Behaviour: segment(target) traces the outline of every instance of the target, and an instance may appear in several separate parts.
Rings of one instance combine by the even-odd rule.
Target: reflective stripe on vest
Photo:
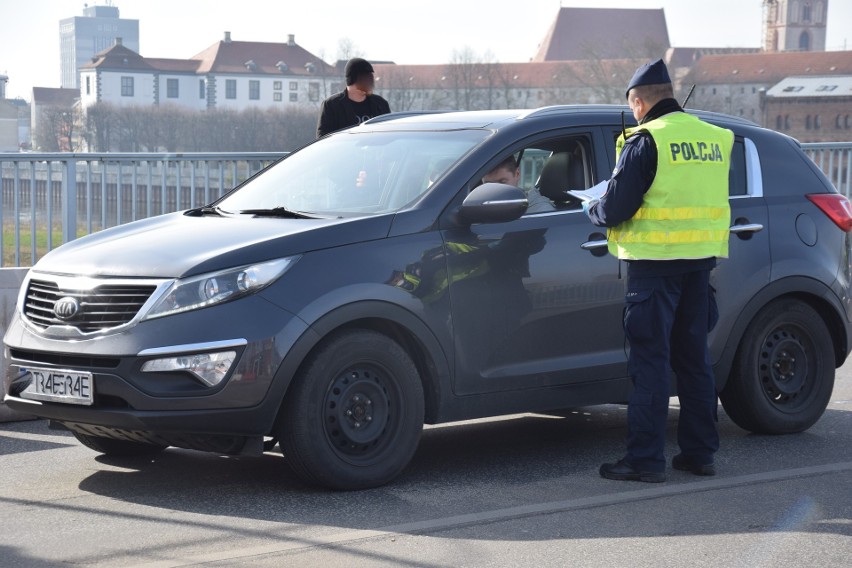
[[[650,260],[691,259],[727,256],[730,220],[730,208],[728,200],[728,179],[733,136],[731,131],[708,124],[683,111],[669,114],[627,131],[627,137],[643,129],[652,135],[658,155],[655,179],[646,193],[641,206],[631,219],[608,230],[608,246],[610,253],[622,259],[646,259]],[[619,136],[616,150],[619,158],[625,139]]]

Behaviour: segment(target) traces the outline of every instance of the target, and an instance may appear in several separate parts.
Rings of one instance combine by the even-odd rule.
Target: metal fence
[[[138,219],[199,206],[209,203],[281,157],[286,153],[229,153],[139,154],[119,153],[97,154],[56,153],[42,154],[0,154],[0,266],[31,266],[46,252],[79,236]],[[803,144],[804,150],[829,178],[839,191],[849,197],[852,192],[852,142]]]
[[[842,143],[808,143],[802,145],[805,152],[825,174],[840,193],[842,193],[848,197],[852,197],[852,159],[852,141]]]
[[[0,155],[0,266],[30,266],[48,251],[79,236],[135,220],[203,205],[214,200],[281,157],[286,153],[205,153],[159,154],[20,153]]]

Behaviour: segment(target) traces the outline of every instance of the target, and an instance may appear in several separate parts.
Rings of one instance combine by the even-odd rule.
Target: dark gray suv
[[[11,370],[5,381],[6,403],[14,409],[50,419],[96,451],[117,456],[150,453],[172,446],[230,454],[260,454],[277,440],[289,464],[305,480],[328,487],[350,489],[386,484],[403,470],[416,449],[423,424],[522,412],[557,413],[572,407],[625,401],[630,388],[622,323],[625,282],[619,262],[606,253],[606,239],[564,190],[587,188],[608,177],[614,166],[614,141],[622,126],[622,107],[566,106],[537,109],[385,116],[319,140],[279,161],[210,206],[130,223],[73,241],[48,254],[29,272],[5,340]],[[731,223],[730,254],[712,274],[721,315],[710,339],[720,397],[728,415],[739,425],[754,432],[783,433],[806,430],[822,415],[830,398],[835,372],[850,352],[850,206],[792,139],[733,116],[695,113],[736,133],[730,180]],[[482,176],[511,153],[521,161],[522,187],[480,183]]]

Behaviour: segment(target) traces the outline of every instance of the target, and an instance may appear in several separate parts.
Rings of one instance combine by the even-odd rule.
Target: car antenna
[[[622,137],[625,141],[627,137],[626,134],[625,115],[625,111],[622,110],[621,113],[622,136]]]
[[[697,85],[693,84],[683,102],[681,105],[682,108],[686,108],[687,103],[693,92],[696,86]]]

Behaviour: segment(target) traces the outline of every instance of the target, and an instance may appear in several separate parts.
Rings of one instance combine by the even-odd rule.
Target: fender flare
[[[716,379],[717,391],[721,391],[727,383],[736,353],[741,343],[746,329],[759,311],[774,300],[786,296],[797,296],[814,307],[823,319],[834,337],[837,331],[842,331],[842,337],[837,337],[833,347],[837,361],[842,363],[849,351],[850,324],[846,317],[840,300],[830,288],[820,281],[800,276],[791,276],[770,283],[751,298],[743,308],[733,326],[727,334],[728,338],[719,359],[713,366]]]
[[[422,374],[424,367],[429,370],[421,379],[424,383],[427,423],[436,420],[445,396],[450,393],[450,365],[449,360],[438,339],[424,322],[412,312],[392,303],[379,300],[364,300],[340,306],[331,310],[310,324],[308,328],[291,347],[278,369],[272,383],[271,396],[281,402],[300,367],[311,352],[323,339],[336,330],[359,321],[364,322],[366,327],[381,329],[381,322],[388,323],[406,332],[407,337],[403,339],[403,348],[410,348],[405,342],[416,341],[421,357],[413,357]],[[398,342],[400,337],[394,337]]]

